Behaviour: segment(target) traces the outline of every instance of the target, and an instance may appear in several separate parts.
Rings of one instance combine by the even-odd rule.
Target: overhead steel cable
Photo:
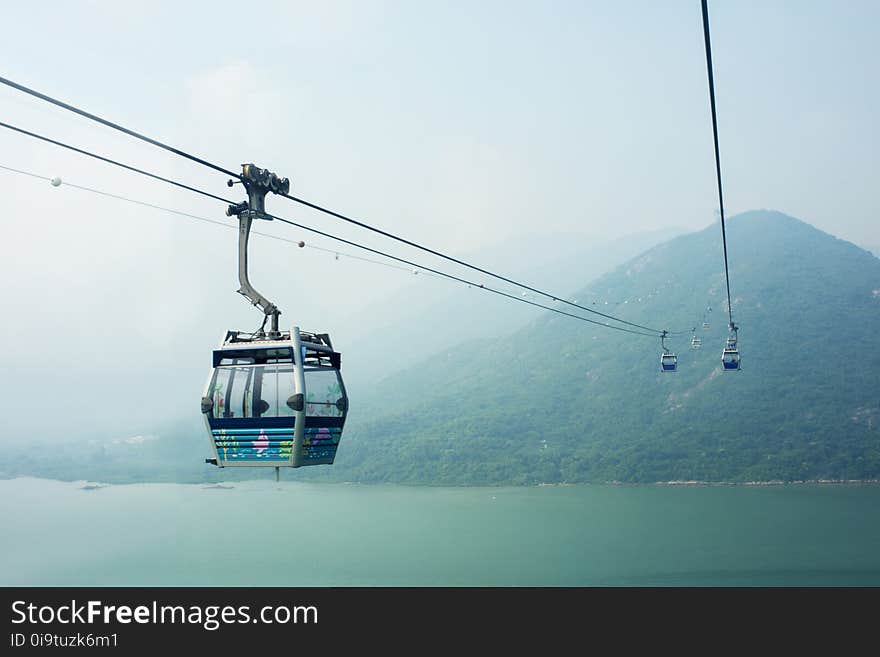
[[[3,77],[0,77],[0,83],[62,108],[146,142],[192,161],[230,176],[238,177],[236,174],[224,168],[168,145],[130,129],[47,95]]]
[[[662,333],[662,329],[653,328],[622,319],[567,300],[557,295],[552,294],[488,270],[365,223],[306,200],[287,194],[278,194],[287,199],[373,232],[411,247],[529,291],[551,300],[571,306],[592,314],[629,326],[658,334]],[[117,130],[185,158],[237,179],[242,176],[217,165],[146,136],[103,118],[3,77],[0,77],[0,83]]]
[[[388,258],[408,265],[420,268],[445,278],[475,287],[521,302],[596,325],[633,334],[656,338],[658,334],[631,330],[626,328],[601,322],[570,313],[516,296],[491,287],[431,268],[413,262],[360,244],[274,215],[268,215],[274,219],[317,234]]]
[[[656,338],[657,334],[637,331],[614,325],[604,323],[560,310],[556,308],[528,300],[506,292],[492,288],[484,284],[469,280],[429,267],[424,266],[414,262],[355,242],[293,221],[276,215],[267,214],[268,217],[278,221],[354,247],[382,257],[414,267],[451,280],[490,292],[497,295],[559,314],[603,327],[621,331],[626,333]],[[127,201],[211,223],[227,226],[223,223],[145,202],[136,200],[83,186],[65,183],[72,187]],[[50,178],[17,169],[0,165],[0,168],[45,180],[51,180]],[[284,238],[276,238],[285,241],[293,242]],[[269,237],[276,237],[270,235],[262,234]]]
[[[0,126],[19,133],[92,158],[178,187],[225,203],[234,204],[235,202],[205,191],[138,168],[56,140],[47,137],[0,121]]]
[[[730,287],[725,219],[720,161],[718,133],[713,69],[711,53],[710,32],[708,15],[707,0],[701,1],[708,79],[713,135],[717,182],[719,201],[725,274],[727,293],[727,302],[730,327],[734,326],[732,316],[732,303]]]
[[[64,180],[62,185],[102,196],[165,212],[235,230],[239,230],[237,225],[220,221],[140,200],[94,188],[74,183]],[[360,261],[408,272],[413,271],[408,267],[393,264],[321,247],[313,244],[304,244],[298,240],[291,239],[259,231],[252,230],[251,234],[295,245]],[[0,164],[0,169],[51,182],[53,178]]]
[[[593,309],[565,299],[496,273],[490,271],[409,240],[334,211],[289,194],[282,194],[283,197],[315,210],[329,215],[425,252],[481,273],[553,300],[623,324],[658,334],[662,333],[662,329],[657,329],[628,321]]]
[[[230,224],[178,210],[143,201],[82,185],[77,184],[64,180],[62,185],[84,191],[111,198],[189,218],[237,230],[237,225]],[[0,165],[0,169],[21,174],[38,179],[51,182],[53,178],[4,165]],[[251,233],[294,244],[298,241],[257,231]]]

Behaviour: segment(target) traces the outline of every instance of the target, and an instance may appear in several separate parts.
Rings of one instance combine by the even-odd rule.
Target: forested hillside
[[[876,478],[880,473],[880,260],[857,247],[777,212],[755,211],[732,218],[728,230],[734,317],[739,324],[743,371],[722,374],[719,358],[727,333],[719,226],[678,238],[654,248],[607,275],[576,296],[632,321],[675,331],[698,326],[704,348],[691,350],[689,333],[670,342],[679,355],[679,373],[659,373],[659,341],[612,331],[549,314],[503,340],[474,342],[450,349],[376,387],[369,399],[357,400],[348,438],[339,452],[340,475],[354,479],[432,482],[508,482],[816,479],[821,478]],[[708,332],[699,328],[706,306],[711,305]]]

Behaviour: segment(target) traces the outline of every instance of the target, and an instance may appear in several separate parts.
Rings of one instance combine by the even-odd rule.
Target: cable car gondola
[[[666,352],[661,355],[660,364],[661,362],[661,372],[677,372],[677,357],[674,353]]]
[[[692,328],[692,338],[691,345],[692,349],[700,349],[702,345],[702,339],[696,335],[696,328]]]
[[[285,332],[279,331],[279,309],[253,288],[248,279],[247,248],[251,224],[254,219],[272,220],[272,216],[265,213],[264,200],[269,191],[286,195],[290,182],[252,164],[245,164],[240,179],[248,193],[248,201],[228,207],[227,216],[237,215],[239,222],[239,292],[264,312],[263,324],[256,332],[227,331],[219,348],[213,351],[212,369],[200,402],[213,452],[206,462],[220,467],[237,466],[269,466],[275,468],[277,479],[280,467],[296,467],[334,463],[349,406],[341,372],[341,355],[334,350],[328,334],[303,332],[296,326]],[[270,318],[270,330],[264,330]]]
[[[722,361],[723,371],[741,371],[741,356],[738,347],[738,330],[736,325],[731,322],[730,329],[732,334],[728,339],[722,353]]]
[[[723,371],[737,371],[741,370],[741,357],[737,347],[726,347],[723,351],[722,358]]]
[[[297,326],[273,340],[263,335],[228,331],[219,349],[213,352],[213,370],[202,398],[202,408],[215,455],[209,462],[219,466],[252,466],[295,467],[333,463],[345,421],[348,401],[340,371],[341,355],[334,351],[328,335],[301,332]]]
[[[665,338],[668,332],[664,330],[661,334],[661,344],[663,351],[660,357],[660,362],[661,372],[677,372],[677,356],[673,353],[669,351],[665,345]]]

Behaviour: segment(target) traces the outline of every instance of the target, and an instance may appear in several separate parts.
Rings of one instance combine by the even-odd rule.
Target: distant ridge
[[[876,479],[880,473],[880,352],[877,348],[880,321],[880,261],[866,251],[779,211],[755,210],[732,217],[728,229],[734,316],[739,323],[744,372],[723,375],[718,366],[725,333],[723,274],[716,225],[657,245],[591,284],[579,297],[624,302],[628,320],[660,322],[676,330],[697,325],[708,302],[713,308],[701,351],[689,350],[689,334],[673,344],[680,354],[680,372],[668,376],[658,372],[659,343],[581,327],[562,318],[542,317],[502,341],[466,343],[436,356],[378,386],[353,417],[348,444],[340,449],[338,474],[352,479],[450,483],[516,483],[602,481],[651,482],[675,480],[732,481]]]

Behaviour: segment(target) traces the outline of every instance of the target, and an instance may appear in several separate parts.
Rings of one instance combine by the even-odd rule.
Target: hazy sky
[[[4,38],[0,42],[1,74],[236,170],[249,160],[291,178],[293,193],[442,249],[466,253],[538,232],[572,234],[594,242],[669,226],[698,230],[711,222],[717,203],[699,2],[259,2],[15,2],[3,1]],[[228,327],[255,328],[259,317],[236,295],[235,232],[0,170],[4,204],[3,338],[20,345],[51,330],[69,345],[70,385],[76,385],[78,371],[128,381],[124,359],[128,353],[172,372],[178,357],[206,363],[205,353]],[[876,180],[880,3],[710,1],[722,159],[728,214],[752,208],[776,208],[861,245],[878,245]],[[256,238],[252,281],[285,311],[284,318],[320,330],[413,280],[405,274]],[[0,119],[235,198],[222,176],[4,87],[0,91]],[[223,206],[0,129],[0,163],[224,221]],[[388,244],[284,200],[270,197],[268,207],[279,214],[385,248]],[[11,355],[11,365],[49,368],[59,354]],[[260,229],[334,248],[299,231],[264,224]]]

